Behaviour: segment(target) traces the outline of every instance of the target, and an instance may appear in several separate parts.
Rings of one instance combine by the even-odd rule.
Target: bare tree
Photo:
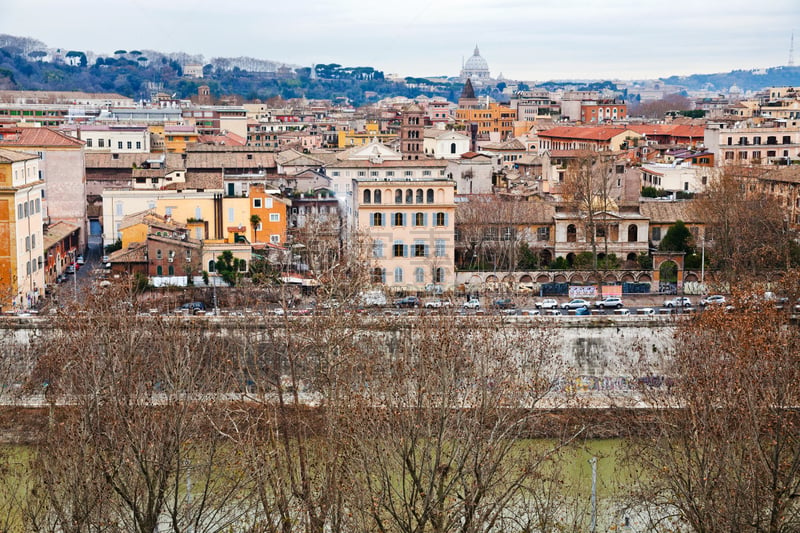
[[[213,531],[237,521],[248,508],[237,477],[228,475],[231,458],[214,433],[208,431],[208,421],[218,418],[218,392],[226,391],[225,374],[219,372],[226,367],[226,353],[220,343],[208,338],[205,329],[191,322],[137,316],[123,295],[97,294],[82,308],[72,308],[56,320],[57,339],[42,339],[42,356],[32,378],[33,384],[46,382],[51,405],[57,408],[50,425],[42,432],[33,465],[44,495],[45,512],[31,518],[35,529],[82,531],[125,530],[152,533],[159,524],[168,524],[171,531]],[[70,450],[64,451],[63,442],[70,442]]]
[[[359,410],[351,417],[349,430],[354,456],[350,464],[356,484],[354,509],[363,531],[460,532],[521,529],[535,521],[532,513],[555,513],[555,509],[539,498],[541,492],[534,489],[547,458],[555,456],[560,442],[553,448],[519,450],[519,439],[530,435],[537,422],[536,407],[546,394],[557,369],[548,365],[549,334],[543,329],[526,329],[524,348],[519,344],[521,337],[515,327],[499,327],[490,321],[480,332],[455,324],[447,317],[410,323],[407,328],[389,325],[384,354],[362,361]]]
[[[653,530],[665,530],[679,526],[698,532],[747,531],[771,533],[797,531],[800,526],[800,422],[796,407],[800,398],[800,352],[796,349],[800,336],[797,327],[789,324],[787,312],[764,301],[755,290],[743,290],[733,298],[732,307],[711,309],[681,325],[671,357],[674,382],[661,390],[650,388],[643,391],[654,408],[649,414],[653,418],[638,428],[646,438],[631,437],[633,455],[628,459],[641,467],[636,501],[651,517]],[[797,297],[799,287],[795,277],[786,289],[793,299]]]
[[[712,177],[704,194],[699,197],[695,205],[699,219],[705,221],[705,249],[711,261],[711,266],[723,280],[735,282],[749,279],[766,271],[789,268],[791,261],[791,248],[796,235],[791,230],[780,202],[777,198],[759,191],[753,186],[758,177],[758,170],[744,167],[727,167]]]
[[[608,258],[609,221],[608,212],[615,204],[613,198],[613,181],[612,177],[613,157],[609,154],[585,150],[581,156],[569,161],[564,183],[561,192],[565,203],[578,214],[583,223],[584,234],[588,237],[592,255],[592,269],[597,279],[601,279],[599,275],[598,260],[598,235],[602,240],[604,247],[604,255]]]

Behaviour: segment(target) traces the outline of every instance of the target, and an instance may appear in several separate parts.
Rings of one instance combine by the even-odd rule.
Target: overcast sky
[[[345,66],[368,66],[404,76],[458,75],[463,60],[469,57],[477,43],[494,76],[531,81],[586,78],[642,79],[679,74],[708,73],[783,65],[788,63],[791,33],[796,30],[795,63],[800,65],[800,0],[546,0],[115,0],[0,0],[0,33],[37,38],[49,46],[107,54],[119,49],[145,49],[202,54],[204,58],[249,56],[301,65],[336,62]]]

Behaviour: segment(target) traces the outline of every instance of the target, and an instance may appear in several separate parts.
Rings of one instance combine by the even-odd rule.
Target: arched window
[[[400,267],[396,267],[394,271],[394,282],[397,283],[402,283],[403,281],[403,269]]]
[[[416,203],[420,204],[423,203],[423,190],[421,189],[417,189],[416,192]]]
[[[403,200],[403,193],[401,189],[397,189],[395,192],[395,203],[398,204],[402,204]]]
[[[424,270],[422,267],[417,267],[415,270],[415,282],[418,283],[424,283],[424,277],[425,279]]]
[[[456,143],[451,143],[450,149],[450,153],[452,154],[456,154]]]
[[[444,268],[440,267],[436,268],[435,268],[433,273],[434,279],[434,283],[443,283],[445,278],[445,275]]]
[[[169,265],[168,268],[168,275],[170,276],[174,276],[174,267],[173,265]]]
[[[369,189],[365,189],[363,193],[363,203],[366,204],[370,204],[371,202],[371,190]]]
[[[412,189],[407,189],[405,198],[406,200],[406,204],[413,204],[414,194]]]
[[[426,194],[426,203],[430,204],[434,203],[434,193],[433,189],[427,189]]]
[[[208,271],[213,273],[214,272],[216,271],[215,266],[215,262],[213,259],[209,261],[208,266]]]
[[[638,240],[638,226],[632,224],[628,228],[628,241],[631,242],[637,242]]]
[[[162,276],[163,274],[163,267],[160,265],[158,265],[156,269],[156,272],[157,276]]]
[[[379,204],[382,203],[382,195],[380,190],[375,190],[373,199],[375,204]]]
[[[576,242],[577,238],[577,233],[576,226],[573,224],[569,224],[567,227],[567,242]]]

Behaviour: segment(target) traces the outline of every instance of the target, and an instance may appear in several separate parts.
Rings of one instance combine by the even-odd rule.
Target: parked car
[[[79,255],[76,260],[77,265],[81,265],[85,264],[85,260],[83,256],[81,255]]]
[[[424,302],[424,308],[435,308],[433,309],[441,308],[450,307],[452,303],[448,300],[440,299],[435,299]]]
[[[583,307],[576,309],[576,313],[575,311],[576,316],[586,316],[591,314],[590,310],[586,307]]]
[[[67,274],[75,274],[76,270],[76,268],[74,264],[71,264],[66,267],[65,272]]]
[[[419,298],[415,296],[408,296],[395,300],[394,303],[395,307],[399,307],[416,308],[420,306],[421,302]]]
[[[595,304],[599,309],[614,308],[619,309],[625,306],[624,305],[621,299],[622,298],[610,296],[612,297],[607,297],[600,301]]]
[[[566,310],[571,309],[589,308],[591,304],[587,300],[583,299],[576,298],[571,300],[568,302],[561,305],[561,308]]]
[[[206,307],[203,302],[189,302],[181,305],[181,310],[188,310],[193,313],[201,311],[205,311]]]
[[[479,299],[476,298],[472,298],[463,304],[463,308],[466,309],[480,309],[481,305]]]
[[[556,299],[550,298],[546,298],[541,301],[536,303],[535,307],[539,309],[558,309],[558,303]]]
[[[663,304],[665,308],[666,307],[671,308],[676,307],[674,308],[681,307],[691,307],[692,305],[690,298],[686,297],[676,297],[674,298],[665,300]]]
[[[721,295],[711,295],[707,296],[700,300],[700,305],[703,306],[712,305],[725,304],[726,300],[725,296]]]
[[[512,309],[516,307],[513,301],[509,298],[502,298],[494,301],[494,307],[504,310],[507,309]]]

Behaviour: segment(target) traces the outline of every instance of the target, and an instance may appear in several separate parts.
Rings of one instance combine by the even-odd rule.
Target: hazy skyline
[[[556,3],[533,0],[409,0],[397,3],[344,0],[296,0],[292,2],[177,0],[162,3],[151,0],[121,0],[111,4],[94,0],[77,0],[67,3],[50,0],[5,0],[0,8],[0,33],[38,39],[48,46],[110,54],[117,49],[203,54],[204,58],[250,56],[309,67],[313,63],[337,63],[347,66],[371,66],[390,74],[409,76],[458,75],[462,60],[469,57],[477,43],[494,76],[531,81],[554,79],[606,78],[636,79],[787,65],[791,37],[794,27],[800,28],[800,1],[774,0],[758,4],[742,0],[694,2],[675,0],[665,6],[654,0],[562,0]],[[795,56],[800,56],[800,34],[796,35]]]

